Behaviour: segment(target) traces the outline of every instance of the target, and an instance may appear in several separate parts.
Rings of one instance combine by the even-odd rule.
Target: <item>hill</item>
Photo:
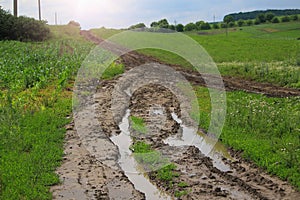
[[[234,19],[236,21],[241,19],[246,20],[250,19],[254,19],[260,14],[265,14],[271,12],[276,16],[294,15],[299,14],[300,14],[300,9],[289,9],[281,10],[269,9],[267,10],[258,10],[249,12],[245,12],[233,13],[226,15],[225,17],[229,15],[231,15]]]

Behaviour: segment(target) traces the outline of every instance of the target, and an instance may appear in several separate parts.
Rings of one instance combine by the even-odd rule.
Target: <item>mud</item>
[[[166,87],[154,84],[148,84],[139,88],[128,96],[132,116],[143,117],[152,137],[141,137],[131,129],[132,135],[151,144],[152,148],[161,152],[171,160],[177,167],[175,171],[179,176],[174,178],[172,185],[160,180],[155,176],[155,172],[147,172],[151,182],[164,192],[176,199],[175,195],[176,191],[184,191],[188,193],[177,199],[297,199],[300,195],[288,183],[270,175],[250,162],[242,159],[240,153],[232,150],[228,151],[233,159],[219,158],[231,169],[227,171],[222,171],[214,167],[212,159],[205,156],[194,146],[170,146],[163,141],[169,137],[180,134],[180,124],[172,116],[173,112],[180,118],[185,116],[181,111],[181,101]],[[119,135],[121,131],[118,125],[127,110],[121,105],[114,108],[120,110],[119,117],[115,116],[111,109],[113,93],[118,82],[123,77],[119,76],[111,80],[99,81],[95,90],[95,95],[86,99],[85,109],[81,115],[74,115],[74,120],[79,122],[75,127],[73,122],[67,126],[67,130],[63,163],[57,171],[62,183],[51,188],[53,199],[145,199],[145,195],[136,189],[122,170],[118,163],[119,153],[117,147],[111,142],[110,137]],[[224,81],[227,90],[242,90],[278,97],[299,95],[300,91],[264,84],[229,77],[225,77]],[[126,65],[126,71],[147,62],[156,62],[161,64],[156,59],[133,52],[122,56],[120,61]],[[203,85],[203,80],[194,71],[183,70],[178,66],[172,65],[173,69],[180,70],[186,79],[197,85]],[[98,44],[102,40],[94,36],[89,32],[81,32],[85,37]],[[92,121],[97,121],[101,129],[101,133],[98,126],[94,126]],[[92,110],[96,110],[96,116],[89,115]],[[182,182],[187,184],[183,187],[179,186]]]

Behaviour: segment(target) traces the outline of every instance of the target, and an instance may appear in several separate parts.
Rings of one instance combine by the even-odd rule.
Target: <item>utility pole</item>
[[[14,8],[14,16],[17,17],[18,15],[18,7],[17,3],[18,5],[18,0],[14,0],[13,4]]]
[[[174,19],[175,31],[178,31],[175,29],[177,29],[176,25],[177,27],[177,21],[175,20]]]
[[[39,12],[39,19],[41,22],[41,7],[40,0],[38,0],[38,4]]]
[[[214,24],[215,22],[215,20],[216,18],[214,14],[213,19]]]
[[[55,25],[57,25],[57,12],[55,12]]]

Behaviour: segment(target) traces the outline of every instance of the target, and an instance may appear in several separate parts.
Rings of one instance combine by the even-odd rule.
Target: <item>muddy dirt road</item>
[[[182,117],[180,101],[168,88],[154,84],[149,84],[139,88],[129,95],[125,92],[118,98],[121,103],[127,97],[129,101],[130,115],[144,118],[148,129],[152,133],[151,137],[145,137],[139,139],[150,144],[152,148],[169,156],[171,162],[175,164],[177,176],[173,180],[171,185],[157,178],[154,171],[146,173],[151,183],[174,199],[287,199],[296,200],[300,195],[288,183],[271,176],[251,163],[242,159],[240,153],[230,150],[231,159],[222,155],[215,159],[225,165],[226,169],[220,168],[215,165],[215,160],[202,154],[196,146],[172,146],[165,141],[171,137],[181,137],[183,125],[176,120],[174,116]],[[64,162],[57,172],[63,182],[59,185],[55,186],[51,189],[54,199],[146,199],[145,194],[137,190],[134,185],[125,174],[118,162],[120,155],[119,150],[109,137],[122,133],[119,126],[126,112],[126,106],[119,104],[114,109],[119,111],[117,118],[110,108],[113,102],[111,101],[115,90],[128,91],[129,84],[117,84],[123,76],[118,76],[111,80],[98,81],[96,91],[92,98],[87,97],[85,109],[74,115],[74,119],[77,123],[75,128],[74,122],[67,126]],[[242,90],[274,96],[287,96],[300,95],[300,91],[278,87],[270,85],[241,80],[230,77],[226,77],[224,81],[227,90]],[[127,71],[148,62],[162,63],[152,58],[132,52],[123,56],[120,61],[125,64]],[[204,85],[203,80],[194,72],[181,70],[186,79],[195,84]],[[98,44],[102,40],[94,36],[89,32],[81,32],[85,37]],[[153,120],[158,118],[164,123],[160,126],[153,126]],[[151,115],[153,108],[163,108],[155,113],[155,117]],[[92,110],[96,110],[96,116],[90,116]],[[78,134],[79,130],[84,130],[85,134]],[[180,66],[170,66],[178,70]],[[134,134],[134,129],[130,128],[130,132]],[[183,196],[177,194],[182,191]],[[100,133],[98,125],[102,129]]]

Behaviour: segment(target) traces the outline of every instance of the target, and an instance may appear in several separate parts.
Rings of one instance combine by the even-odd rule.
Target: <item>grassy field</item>
[[[226,121],[220,138],[223,143],[237,150],[243,150],[245,158],[251,160],[271,173],[275,174],[284,180],[287,180],[300,189],[300,127],[299,123],[300,119],[300,97],[286,98],[269,98],[262,95],[252,94],[239,91],[227,92],[227,110]],[[207,130],[209,126],[211,108],[209,94],[207,88],[196,87],[200,110],[200,126]]]
[[[50,41],[39,43],[24,43],[12,41],[0,41],[0,156],[0,199],[51,199],[52,195],[49,191],[50,186],[59,183],[58,177],[54,172],[56,168],[60,165],[63,153],[63,145],[65,130],[64,126],[70,122],[70,117],[72,110],[72,85],[77,71],[92,45],[82,39],[78,40],[79,36],[79,29],[72,27],[62,26],[60,27],[50,27],[55,29],[53,37]]]

